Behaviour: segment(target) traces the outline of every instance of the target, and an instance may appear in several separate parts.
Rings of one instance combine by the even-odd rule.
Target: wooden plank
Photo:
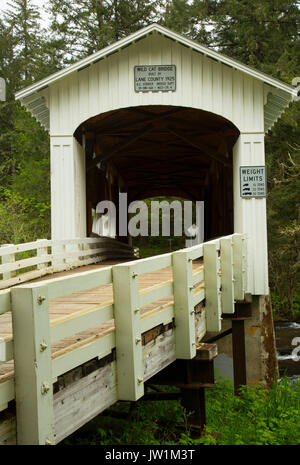
[[[13,253],[8,254],[2,255],[2,265],[9,264],[14,264],[15,260],[15,254]],[[3,280],[12,278],[16,275],[15,271],[9,271],[7,272],[2,272],[3,276]],[[8,248],[9,249],[11,250],[11,247],[14,245],[12,244],[6,244],[8,245],[3,245],[0,249],[0,257],[1,255],[1,251]],[[1,269],[1,265],[0,267]],[[0,272],[1,274],[1,270]]]
[[[168,297],[173,295],[173,282],[174,281],[170,280],[169,281],[160,283],[156,285],[147,288],[141,291],[139,295],[139,307],[143,307],[151,303]]]
[[[9,402],[15,398],[15,390],[14,379],[10,379],[2,383],[0,383],[0,405],[4,406]],[[0,411],[4,409],[0,408]]]
[[[169,365],[176,360],[175,347],[175,329],[170,329],[157,337],[157,338],[151,341],[143,347],[143,356],[144,376],[144,380],[146,381]]]
[[[197,353],[195,358],[196,360],[207,361],[213,360],[218,354],[218,351],[217,344],[201,343],[197,345]]]
[[[144,395],[143,375],[142,352],[141,323],[140,318],[138,276],[136,272],[136,265],[121,264],[113,266],[113,282],[114,304],[115,319],[116,341],[116,351],[118,386],[118,398],[121,400],[128,400],[135,401]]]
[[[102,358],[110,353],[116,345],[115,336],[113,329],[110,329],[99,334],[97,334],[76,344],[73,344],[71,352],[69,347],[55,353],[52,363],[52,376],[55,378],[80,365],[96,357]]]
[[[194,307],[204,300],[205,298],[205,290],[206,289],[202,288],[197,289],[197,287],[194,291],[193,295],[193,299],[192,299]]]
[[[117,394],[116,362],[112,363],[96,370],[87,376],[72,384],[54,395],[55,434],[56,433],[55,443],[58,443],[113,404],[118,401]]]
[[[169,267],[172,265],[172,253],[166,253],[168,254],[157,255],[159,256],[150,257],[140,260],[132,261],[131,264],[134,268],[134,272],[140,275],[149,273],[162,269]]]
[[[219,266],[217,247],[216,243],[214,241],[203,244],[204,250],[204,267],[205,289],[205,293],[206,321],[207,331],[218,332],[221,330],[221,300],[220,289]]]
[[[14,354],[13,345],[13,341],[11,340],[5,340],[4,338],[0,337],[0,364],[5,363],[13,359]]]
[[[11,311],[11,293],[9,289],[5,290],[0,290],[0,315],[4,314]]]
[[[51,344],[57,341],[72,335],[101,324],[114,318],[113,311],[113,306],[112,302],[109,306],[105,304],[100,306],[96,305],[91,309],[89,308],[83,311],[74,313],[65,317],[56,320],[51,322],[51,327],[50,331],[51,335]]]
[[[52,262],[53,256],[49,254],[42,256],[34,257],[16,261],[17,262],[8,263],[0,265],[0,273],[4,274],[12,271],[17,270],[28,267],[38,265],[42,263]],[[2,257],[3,261],[4,257]]]
[[[24,243],[25,244],[11,245],[7,246],[7,248],[0,248],[0,256],[2,257],[8,254],[13,254],[27,251],[36,250],[39,245],[39,241],[34,241],[36,242]],[[51,241],[47,241],[47,247],[51,246]],[[43,241],[45,245],[46,240],[43,240]]]
[[[48,288],[49,301],[50,300],[77,292],[79,292],[97,287],[108,284],[112,283],[112,267],[110,266],[108,267],[102,268],[99,270],[93,270],[87,271],[73,275],[58,278],[54,278],[49,280],[44,281]],[[35,284],[30,285],[32,286],[39,286],[39,283]]]
[[[195,285],[201,283],[204,279],[204,271],[203,266],[200,267],[202,268],[196,271],[197,272],[193,271],[193,285]]]
[[[41,260],[41,261],[37,266],[38,269],[41,270],[46,268],[46,262],[44,258],[44,257],[48,255],[48,241],[46,240],[40,240],[38,241],[37,242],[37,255]]]
[[[152,311],[148,312],[141,316],[141,330],[142,334],[161,324],[166,325],[173,321],[174,315],[174,307],[173,303],[170,304],[168,303],[152,310]]]
[[[194,357],[196,353],[195,317],[193,302],[193,278],[192,261],[188,256],[188,252],[181,250],[173,253],[174,304],[175,318],[175,341],[176,358],[183,359],[190,359]]]
[[[17,422],[17,444],[32,445],[54,443],[53,397],[51,365],[51,352],[47,285],[40,285],[35,287],[23,286],[12,289],[12,305],[14,344],[14,358]]]
[[[235,312],[234,299],[234,282],[233,259],[233,244],[232,237],[228,238],[220,238],[220,258],[221,274],[222,292],[221,299],[222,309],[222,313],[227,314],[232,314]]]

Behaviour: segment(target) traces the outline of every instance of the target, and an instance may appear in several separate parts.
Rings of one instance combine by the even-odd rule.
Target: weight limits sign
[[[240,194],[242,198],[262,198],[266,197],[267,193],[266,176],[266,166],[241,166],[240,169]]]
[[[147,92],[170,91],[176,91],[176,65],[142,65],[140,66],[134,66],[134,83],[136,92]]]

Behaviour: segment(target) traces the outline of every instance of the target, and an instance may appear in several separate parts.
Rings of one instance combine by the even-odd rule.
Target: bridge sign
[[[266,197],[267,192],[266,181],[266,166],[241,166],[240,169],[240,194],[242,198],[262,198]]]
[[[176,65],[142,65],[140,66],[135,66],[134,70],[134,74],[135,92],[147,92],[170,91],[176,91]]]

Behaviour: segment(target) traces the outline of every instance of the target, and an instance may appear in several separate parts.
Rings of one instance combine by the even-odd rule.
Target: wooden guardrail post
[[[126,264],[113,266],[113,283],[116,348],[118,395],[119,400],[128,400],[135,401],[144,395],[143,375],[142,344],[139,299],[138,273],[137,275],[134,265]]]
[[[246,277],[246,239],[244,235],[238,234],[233,234],[232,238],[233,242],[233,261],[234,283],[234,299],[240,301],[244,300],[245,290],[246,285],[245,281]]]
[[[48,255],[48,240],[44,239],[40,239],[42,240],[37,240],[37,256],[41,258],[42,261],[43,257],[43,256]],[[47,268],[47,263],[45,262],[37,265],[37,269],[42,269],[40,270]]]
[[[175,320],[175,342],[176,358],[181,359],[192,359],[196,354],[195,314],[193,304],[193,280],[192,259],[189,259],[188,252],[182,251],[172,253],[173,267],[174,306]]]
[[[214,332],[219,332],[221,329],[221,302],[220,279],[220,265],[218,257],[218,251],[216,242],[208,242],[203,244],[204,271],[205,289],[206,326],[207,331]]]
[[[12,304],[15,372],[16,414],[17,422],[17,444],[31,445],[54,444],[53,396],[53,391],[51,367],[51,354],[50,331],[48,304],[48,294],[46,285],[25,285],[11,289]]]
[[[221,274],[222,292],[221,297],[222,309],[222,313],[227,314],[232,314],[235,312],[234,287],[233,255],[233,245],[232,236],[228,237],[222,238],[220,240],[220,256]]]
[[[7,254],[2,256],[2,264],[14,263],[15,261],[15,253],[11,253],[13,254]],[[16,271],[11,271],[3,273],[3,280],[9,279],[15,277],[16,275]],[[14,245],[12,244],[4,244],[6,245],[2,245],[0,249],[0,254],[1,252],[1,248],[11,247]]]

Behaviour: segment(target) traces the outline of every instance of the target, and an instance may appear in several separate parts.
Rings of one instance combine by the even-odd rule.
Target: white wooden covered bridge
[[[0,357],[0,443],[36,444],[57,443],[119,399],[135,401],[144,395],[144,384],[162,371],[168,379],[174,375],[174,362],[183,379],[175,379],[174,384],[194,394],[213,382],[210,351],[203,361],[203,339],[223,332],[232,326],[234,360],[238,349],[244,354],[244,323],[246,327],[247,382],[265,382],[275,368],[268,346],[273,339],[271,313],[268,303],[268,266],[265,192],[248,190],[248,197],[242,193],[240,167],[254,171],[265,167],[264,136],[298,93],[293,87],[235,61],[154,23],[69,67],[19,92],[16,97],[49,132],[51,148],[51,189],[52,239],[0,248]],[[126,192],[130,201],[159,196],[173,196],[205,202],[205,244],[146,259],[137,259],[126,237],[92,238],[92,212],[100,200],[117,200],[119,192]],[[34,251],[30,257],[24,259],[19,253]]]

